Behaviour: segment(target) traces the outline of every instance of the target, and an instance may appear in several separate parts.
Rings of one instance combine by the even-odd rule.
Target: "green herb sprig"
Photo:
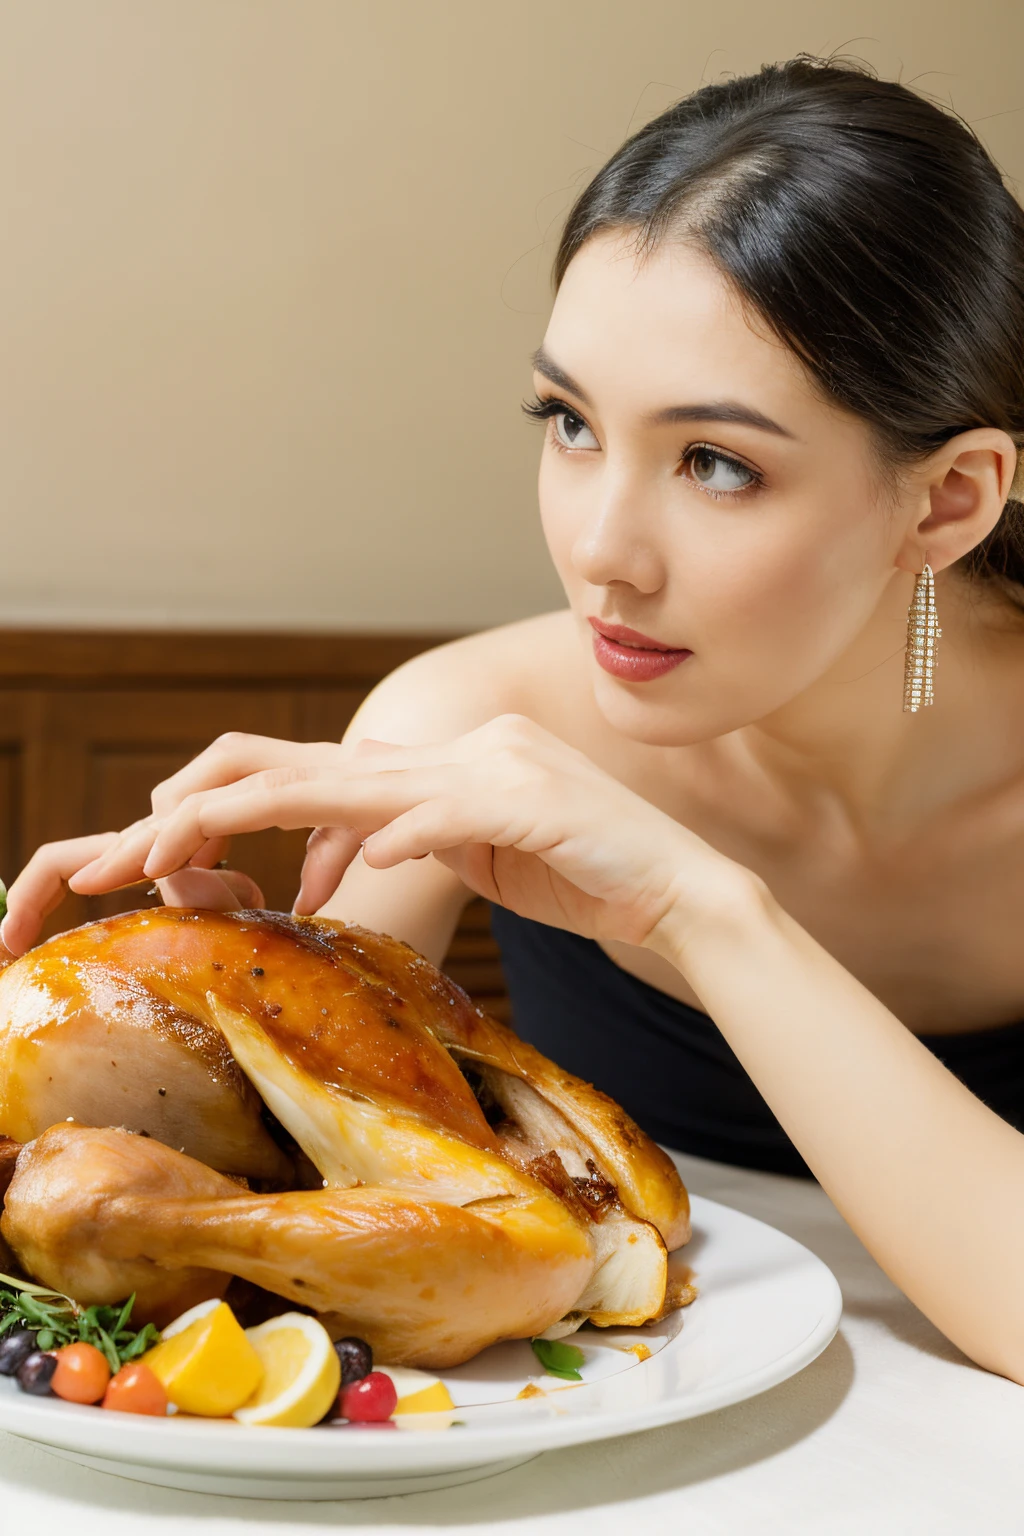
[[[530,1343],[537,1358],[547,1373],[560,1378],[573,1381],[583,1381],[579,1368],[584,1362],[584,1353],[576,1346],[567,1344],[561,1341],[533,1338]]]
[[[124,1364],[137,1358],[159,1341],[160,1334],[151,1322],[139,1330],[131,1329],[129,1323],[135,1300],[134,1294],[121,1305],[83,1308],[67,1296],[0,1274],[0,1337],[16,1326],[24,1326],[36,1332],[36,1345],[42,1351],[77,1342],[86,1342],[101,1350],[113,1374]]]

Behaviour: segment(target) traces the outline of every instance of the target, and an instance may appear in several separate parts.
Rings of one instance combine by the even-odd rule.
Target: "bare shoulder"
[[[408,744],[443,740],[470,731],[498,715],[508,713],[526,714],[543,724],[557,717],[558,696],[575,688],[575,679],[582,675],[582,656],[572,614],[567,609],[510,624],[452,641],[413,658],[383,680],[365,700],[346,731],[346,742],[372,736]]]

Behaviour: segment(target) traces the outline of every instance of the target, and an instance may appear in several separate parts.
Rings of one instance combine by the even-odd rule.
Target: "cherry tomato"
[[[124,1366],[111,1378],[102,1401],[102,1407],[123,1412],[155,1416],[165,1416],[168,1406],[168,1397],[162,1384],[149,1367],[139,1361]]]
[[[111,1374],[106,1358],[98,1348],[85,1342],[77,1342],[56,1351],[57,1366],[50,1384],[53,1392],[64,1400],[84,1404],[95,1404],[104,1396]]]
[[[373,1423],[390,1419],[397,1403],[397,1394],[393,1381],[384,1372],[372,1371],[361,1379],[341,1389],[338,1401],[338,1410],[341,1416],[352,1422]]]

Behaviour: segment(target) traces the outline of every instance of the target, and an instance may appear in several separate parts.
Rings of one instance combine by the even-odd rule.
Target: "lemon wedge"
[[[197,1320],[210,1314],[223,1304],[219,1298],[214,1298],[198,1304],[187,1310],[161,1331],[161,1341],[165,1341],[184,1331],[188,1327]]]
[[[262,1362],[227,1303],[215,1300],[190,1309],[164,1331],[161,1342],[143,1356],[143,1361],[161,1381],[171,1402],[183,1412],[206,1417],[226,1417],[250,1398],[264,1375]]]
[[[455,1407],[447,1387],[439,1378],[417,1369],[387,1366],[375,1367],[389,1376],[394,1383],[398,1399],[393,1416],[418,1413],[449,1411]]]
[[[341,1366],[329,1335],[315,1318],[301,1313],[286,1313],[246,1331],[246,1337],[263,1367],[263,1377],[252,1396],[234,1411],[235,1420],[245,1425],[305,1428],[318,1423],[337,1396],[340,1384]]]

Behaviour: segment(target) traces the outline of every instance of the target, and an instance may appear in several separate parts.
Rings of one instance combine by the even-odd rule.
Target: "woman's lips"
[[[667,647],[655,640],[625,626],[609,624],[592,617],[588,620],[593,630],[593,646],[595,658],[600,666],[612,675],[629,682],[646,682],[660,677],[672,670],[693,653],[688,649]]]

